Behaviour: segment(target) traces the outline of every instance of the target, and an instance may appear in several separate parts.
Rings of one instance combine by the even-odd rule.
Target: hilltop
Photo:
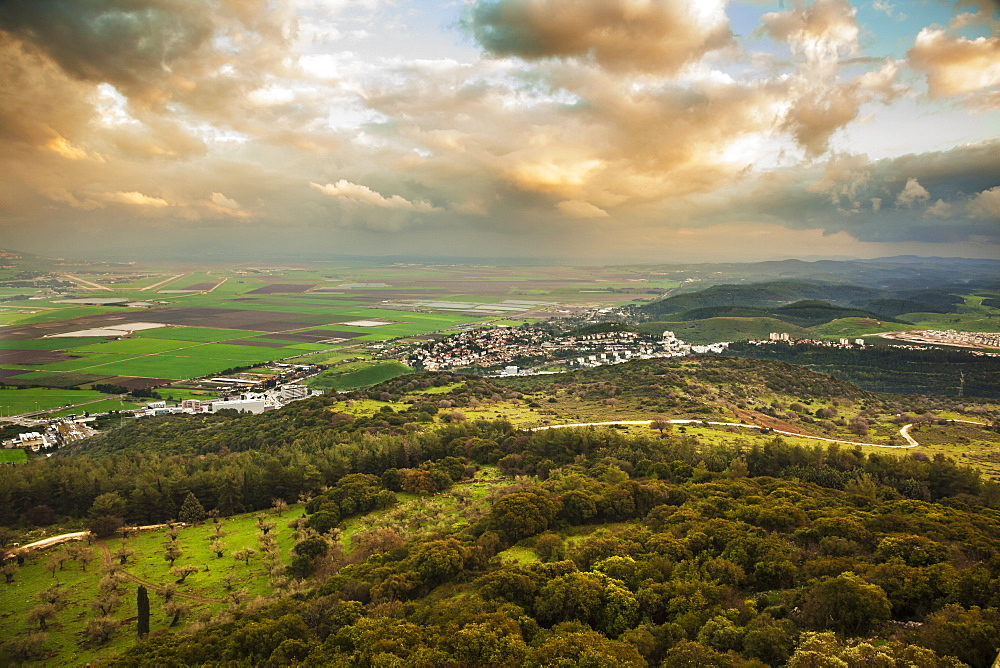
[[[897,660],[936,666],[989,665],[998,648],[1000,574],[993,565],[1000,554],[1000,486],[984,477],[998,474],[1000,407],[983,402],[882,395],[785,363],[725,358],[648,360],[551,376],[490,379],[451,373],[422,373],[399,377],[364,390],[305,399],[262,415],[170,416],[139,421],[79,443],[74,451],[0,469],[0,522],[30,539],[32,525],[107,532],[92,545],[29,553],[1,595],[6,613],[5,660],[100,661],[110,665],[264,663],[283,665],[572,664],[778,666],[817,652],[851,663],[869,644]],[[149,639],[134,645],[138,578],[156,603]],[[194,525],[119,538],[118,524],[158,524],[183,517]],[[553,429],[570,422],[642,422],[642,424]],[[105,561],[86,570],[85,553]],[[64,480],[87,480],[66,494]],[[158,602],[169,589],[179,605]]]

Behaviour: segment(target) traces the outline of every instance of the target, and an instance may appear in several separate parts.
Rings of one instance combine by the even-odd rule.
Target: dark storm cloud
[[[602,67],[615,71],[672,72],[710,52],[734,44],[722,2],[703,0],[697,3],[679,0],[638,3],[631,0],[496,0],[473,5],[466,18],[465,27],[486,51],[496,56],[514,56],[530,60],[549,58],[592,56]]]
[[[193,58],[213,34],[213,25],[204,3],[193,0],[9,0],[0,5],[0,28],[46,53],[67,73],[81,80],[110,83],[131,95],[149,94],[159,88],[159,82],[171,76],[178,65]]]
[[[977,238],[988,243],[1000,243],[1000,219],[989,204],[993,192],[1000,184],[1000,145],[999,141],[939,152],[909,155],[869,163],[864,156],[836,156],[828,163],[824,174],[808,183],[798,177],[771,175],[745,200],[745,205],[766,220],[779,220],[790,227],[806,229],[822,228],[827,233],[844,232],[861,241],[947,243]]]

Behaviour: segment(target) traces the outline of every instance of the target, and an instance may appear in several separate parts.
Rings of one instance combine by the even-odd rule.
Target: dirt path
[[[194,601],[206,603],[220,603],[225,601],[225,599],[215,598],[177,591],[174,596]],[[121,571],[126,578],[132,581],[142,585],[149,589],[162,593],[165,587],[147,580],[142,579],[124,570]],[[102,556],[103,563],[108,566],[114,561],[107,543],[102,540],[97,543]]]
[[[914,426],[913,424],[908,424],[899,429],[899,434],[912,446],[918,446],[919,444],[909,433],[910,428]]]
[[[740,423],[707,421],[687,419],[686,420],[677,419],[668,421],[672,424],[707,424],[715,426],[730,426],[763,430],[767,429],[780,434],[836,443],[894,449],[907,449],[920,446],[917,442],[903,431],[914,425],[908,425],[899,431],[907,440],[910,445],[891,445],[857,442],[821,437],[806,433],[795,432],[773,428],[768,426]],[[636,420],[634,421],[617,421],[555,425],[532,428],[531,431],[575,427],[621,425],[650,425],[653,420]]]
[[[105,286],[100,285],[72,275],[66,274],[64,277],[83,285],[97,289],[108,291],[111,291],[111,289]]]
[[[186,274],[182,273],[182,274],[175,275],[154,284],[145,287],[140,289],[140,291],[145,291],[157,288],[168,283],[180,278]]]
[[[17,547],[14,551],[26,551],[46,548],[63,543],[75,540],[84,540],[88,532],[83,530],[82,532],[68,533],[54,536],[30,543],[26,545]]]

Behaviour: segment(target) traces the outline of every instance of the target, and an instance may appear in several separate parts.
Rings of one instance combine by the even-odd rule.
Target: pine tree
[[[147,589],[140,584],[137,591],[137,608],[138,612],[137,631],[140,638],[144,637],[149,633],[150,617],[150,607]]]
[[[178,513],[178,519],[187,524],[191,524],[203,521],[206,517],[206,512],[204,508],[193,492],[189,492],[184,501]]]

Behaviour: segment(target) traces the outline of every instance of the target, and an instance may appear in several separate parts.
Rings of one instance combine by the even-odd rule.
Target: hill
[[[0,519],[7,545],[32,525],[54,532],[89,527],[106,534],[90,551],[118,555],[114,520],[150,524],[189,515],[194,505],[219,516],[227,549],[252,551],[218,557],[210,550],[213,519],[178,530],[177,564],[199,566],[184,579],[167,564],[172,528],[127,539],[128,556],[90,567],[57,551],[29,553],[3,593],[2,662],[101,663],[108,665],[782,665],[827,657],[852,666],[876,650],[894,662],[933,666],[990,665],[1000,644],[1000,487],[965,463],[1000,455],[1000,436],[984,425],[1000,415],[992,403],[872,394],[833,378],[781,362],[709,357],[642,361],[557,375],[490,379],[442,372],[397,377],[365,390],[313,397],[262,415],[172,416],[142,420],[84,442],[75,451],[0,468]],[[135,577],[148,583],[155,606],[150,636],[136,643]],[[654,420],[634,427],[543,428],[603,420]],[[901,417],[927,445],[913,450],[898,434]],[[978,425],[950,423],[941,415],[978,420]],[[169,590],[181,606],[167,607],[160,592]],[[946,444],[950,434],[965,439],[962,451]],[[757,424],[758,430],[712,424],[708,422]],[[942,453],[965,454],[960,464]],[[801,436],[776,437],[771,428]],[[862,439],[873,446],[837,444]]]
[[[902,321],[860,309],[840,307],[818,300],[801,300],[785,305],[771,308],[748,306],[712,306],[693,309],[676,315],[678,321],[688,321],[719,317],[770,318],[800,327],[811,327],[842,318],[854,317],[886,320],[897,323]]]

